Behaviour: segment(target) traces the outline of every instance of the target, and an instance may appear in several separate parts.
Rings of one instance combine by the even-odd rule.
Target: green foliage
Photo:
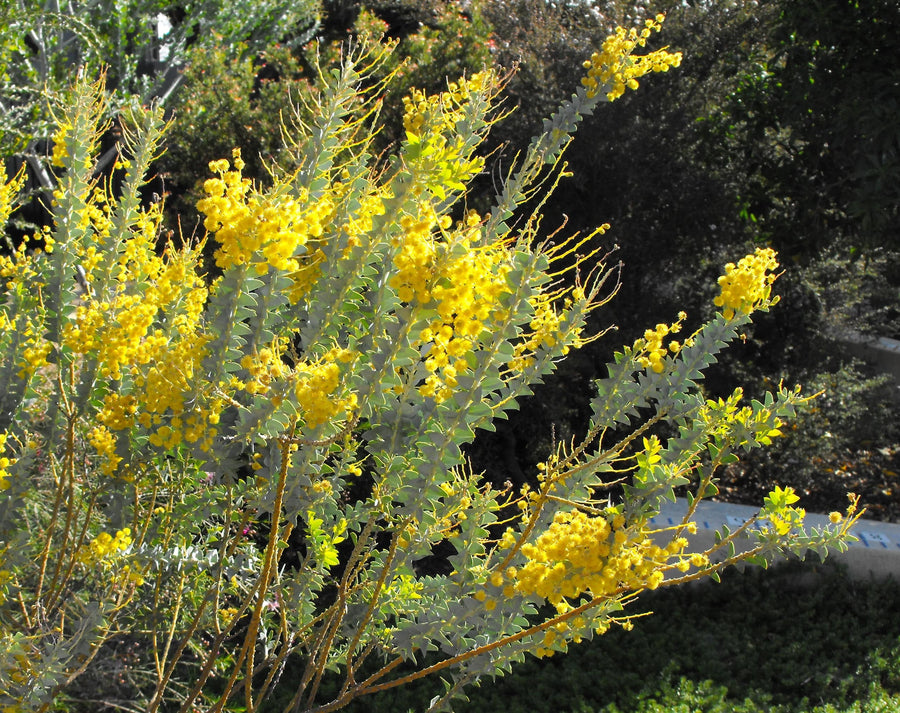
[[[900,137],[893,114],[899,98],[896,66],[884,60],[897,54],[900,12],[895,2],[842,2],[829,3],[772,2],[765,8],[762,40],[741,67],[738,87],[710,120],[712,130],[709,145],[731,160],[742,217],[754,223],[753,232],[775,243],[782,252],[807,257],[824,245],[840,244],[844,250],[896,246],[899,199],[896,188],[900,174]]]
[[[68,104],[72,78],[77,74],[94,79],[104,74],[108,89],[115,94],[111,115],[135,96],[145,103],[156,100],[164,104],[181,83],[181,70],[191,62],[191,51],[221,46],[232,49],[230,56],[235,59],[234,48],[243,47],[255,52],[281,39],[292,46],[306,42],[317,28],[319,8],[317,0],[262,0],[246,7],[219,0],[198,0],[186,3],[169,0],[142,0],[58,3],[29,0],[25,2],[3,2],[0,17],[0,154],[26,153],[38,182],[47,190],[53,186],[38,157],[50,150],[45,145],[55,121],[53,107]],[[107,171],[114,158],[111,153],[99,168]]]
[[[546,657],[631,619],[623,609],[639,592],[707,577],[742,559],[765,564],[784,553],[843,547],[857,510],[829,529],[804,529],[790,489],[778,490],[751,520],[702,553],[688,550],[693,508],[675,529],[656,530],[650,521],[678,486],[690,489],[693,503],[713,491],[719,470],[750,450],[770,443],[806,400],[785,387],[747,403],[739,389],[719,400],[706,400],[698,389],[704,371],[759,313],[773,307],[774,252],[762,249],[725,268],[715,315],[688,337],[675,341],[684,319],[657,325],[617,352],[594,387],[585,439],[561,443],[546,454],[533,487],[497,489],[474,472],[461,450],[508,413],[570,352],[594,338],[586,322],[615,292],[614,278],[583,236],[544,238],[540,204],[564,177],[561,158],[577,126],[618,88],[681,61],[663,50],[636,56],[638,42],[660,25],[656,19],[641,29],[613,34],[593,56],[583,84],[553,115],[502,181],[488,215],[466,208],[467,187],[485,164],[477,151],[493,122],[502,81],[490,70],[458,79],[436,97],[414,89],[404,101],[402,146],[385,165],[374,155],[371,123],[389,60],[385,47],[356,47],[319,77],[306,116],[286,130],[284,155],[267,185],[246,180],[240,149],[212,162],[198,207],[215,248],[216,276],[200,274],[202,244],[155,248],[164,228],[159,204],[141,205],[140,190],[165,137],[161,108],[135,106],[120,116],[124,143],[116,163],[120,184],[95,178],[108,99],[99,85],[80,82],[54,134],[53,164],[58,182],[43,249],[2,258],[0,465],[0,622],[2,703],[35,709],[124,698],[138,710],[258,710],[290,659],[300,670],[287,710],[336,711],[354,699],[439,673],[447,680],[436,704],[448,704],[470,682],[504,673],[528,654]],[[135,676],[97,691],[98,675],[134,640]],[[323,699],[325,671],[338,672],[342,682]],[[749,536],[750,550],[734,555],[734,539]],[[11,208],[5,180],[0,212],[5,221]],[[436,567],[425,565],[439,547],[447,553]],[[538,207],[516,221],[517,211],[536,198]],[[623,498],[603,499],[622,484]]]

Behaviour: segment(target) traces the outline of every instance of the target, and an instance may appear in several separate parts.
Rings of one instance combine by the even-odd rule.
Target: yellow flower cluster
[[[216,610],[216,615],[218,623],[220,629],[226,629],[231,626],[239,610],[234,607],[224,607]]]
[[[166,261],[154,253],[160,215],[158,207],[138,215],[133,235],[125,242],[114,271],[115,292],[103,299],[94,299],[89,294],[75,312],[74,319],[63,327],[63,344],[77,354],[92,354],[100,361],[100,374],[119,380],[125,368],[146,364],[168,349],[172,333],[189,334],[195,327],[208,294],[202,280],[185,260],[174,259],[170,250]],[[107,213],[116,205],[114,199],[100,191],[94,191],[86,209],[87,222],[95,232],[97,243],[110,238],[111,223]],[[94,246],[89,246],[79,257],[89,283],[93,281],[93,273],[99,263],[99,254]],[[165,328],[153,329],[154,322],[161,314],[165,314]],[[143,285],[143,289],[135,290],[135,285]]]
[[[176,447],[183,442],[194,443],[200,441],[201,447],[207,450],[217,433],[218,411],[214,401],[204,408],[195,405],[189,410],[186,404],[192,383],[205,355],[205,346],[210,337],[200,334],[194,334],[176,342],[167,349],[156,354],[145,373],[139,373],[134,380],[135,387],[139,390],[141,403],[137,420],[144,428],[159,427],[150,437],[150,443],[155,446],[168,449]],[[169,423],[164,423],[164,418],[169,413]]]
[[[79,214],[79,222],[78,227],[83,230],[91,229],[102,239],[109,238],[112,225],[111,213],[115,205],[115,201],[107,192],[98,186],[91,193],[90,200],[86,202]]]
[[[251,394],[263,394],[268,392],[273,381],[284,377],[290,373],[290,367],[281,359],[285,349],[285,345],[276,343],[271,346],[260,349],[257,354],[244,356],[241,361],[241,366],[247,371],[249,378],[243,382],[243,390]]]
[[[75,353],[84,354],[95,352],[101,364],[101,375],[120,380],[122,366],[146,363],[153,353],[152,346],[144,341],[152,325],[158,309],[156,304],[137,294],[122,294],[110,300],[90,301],[76,309],[74,321],[66,324],[63,333],[63,343]]]
[[[500,297],[508,291],[509,254],[504,243],[482,245],[481,217],[473,210],[450,233],[451,221],[447,216],[437,217],[432,207],[427,204],[421,208],[419,217],[404,216],[400,221],[405,233],[397,241],[398,249],[394,257],[396,272],[389,282],[403,301],[415,300],[434,308],[437,315],[418,336],[419,343],[427,346],[425,365],[430,374],[419,387],[420,394],[440,402],[448,399],[458,382],[456,377],[470,368],[465,356],[473,349]],[[436,235],[432,234],[436,227],[441,231]]]
[[[493,85],[496,79],[490,69],[448,84],[448,91],[430,97],[422,90],[413,88],[410,95],[403,97],[404,112],[403,123],[409,142],[432,138],[432,134],[440,134],[445,131],[452,136],[456,132],[456,122],[460,119],[459,110],[471,97],[473,92],[480,92]]]
[[[300,411],[308,427],[314,428],[330,420],[340,413],[353,410],[356,406],[356,394],[336,395],[341,385],[341,371],[338,362],[347,363],[355,357],[354,353],[348,350],[335,348],[331,350],[320,360],[314,363],[301,363],[296,366],[294,372],[296,377],[295,392]]]
[[[27,248],[27,241],[21,242],[10,255],[0,255],[0,275],[5,281],[4,287],[8,290],[29,288],[33,291],[45,286],[44,277],[35,262],[38,256],[43,252],[52,253],[53,249],[53,241],[48,228],[44,228],[34,234],[34,240],[43,243],[43,248],[37,248],[29,252]],[[0,311],[0,328],[11,329],[11,324]],[[11,205],[4,207],[0,204],[0,214],[4,210],[11,210]],[[4,186],[0,186],[0,203],[4,200],[2,195]],[[0,179],[4,176],[0,172]],[[0,305],[2,311],[4,305]]]
[[[78,554],[77,559],[80,563],[88,567],[111,561],[121,552],[128,549],[132,545],[133,541],[130,528],[125,527],[113,536],[105,532],[101,533],[86,546],[82,547]]]
[[[12,465],[17,461],[5,454],[8,437],[8,433],[0,433],[0,491],[7,490],[10,486],[8,479],[10,475],[8,469]]]
[[[123,430],[133,426],[138,405],[136,397],[132,394],[123,395],[112,391],[104,397],[104,404],[98,415],[98,420],[111,430]]]
[[[208,338],[198,333],[201,315],[207,296],[207,289],[187,254],[176,255],[169,249],[165,260],[154,252],[159,213],[152,211],[140,216],[130,239],[125,242],[116,265],[114,294],[105,300],[88,298],[76,309],[73,321],[63,327],[63,344],[77,354],[93,354],[99,361],[101,374],[118,380],[126,373],[131,377],[132,393],[107,395],[97,419],[109,429],[120,430],[132,426],[139,411],[141,425],[147,428],[160,425],[166,412],[171,410],[172,422],[150,436],[153,445],[173,447],[183,440],[195,442],[208,421],[195,415],[184,417],[184,403],[192,377],[204,355],[204,346]],[[99,432],[94,439],[101,444]],[[134,285],[144,286],[138,292]]]
[[[457,130],[457,124],[467,121],[467,106],[473,95],[490,89],[497,83],[493,72],[488,70],[449,84],[448,91],[430,97],[417,88],[403,98],[404,110],[403,123],[409,148],[405,154],[415,162],[416,172],[426,188],[441,199],[445,198],[448,190],[463,190],[467,181],[481,170],[484,164],[483,157],[470,157],[474,146],[466,143],[465,132]]]
[[[210,162],[210,170],[219,175],[204,182],[204,191],[207,197],[198,201],[197,208],[206,215],[204,225],[209,232],[215,234],[220,246],[215,254],[216,265],[224,269],[237,265],[251,264],[258,274],[264,274],[271,268],[292,273],[299,271],[304,264],[300,258],[306,253],[308,240],[321,237],[334,209],[334,203],[327,193],[314,202],[303,188],[298,197],[290,197],[286,184],[276,184],[270,192],[263,193],[254,188],[251,181],[242,177],[243,162],[238,148],[233,150],[234,171],[227,159]]]
[[[120,284],[131,282],[152,285],[164,271],[165,260],[157,254],[156,247],[162,215],[161,205],[157,203],[137,215],[129,237],[121,245],[116,267]],[[89,262],[93,265],[99,263],[99,258],[92,256],[96,248],[90,243],[79,257],[82,263]],[[173,255],[171,250],[166,250],[166,256],[170,259]],[[89,278],[92,272],[85,266]]]
[[[122,459],[116,452],[116,439],[109,429],[101,425],[92,429],[88,436],[88,440],[102,458],[103,462],[100,469],[102,474],[112,477],[116,475],[117,468]]]
[[[25,178],[24,169],[20,170],[18,174],[9,180],[4,166],[0,163],[0,225],[5,225],[8,218],[12,211],[15,198],[19,193],[23,187]]]
[[[99,568],[106,570],[113,565],[116,571],[112,581],[117,585],[133,585],[140,586],[146,581],[140,569],[133,569],[129,563],[122,564],[119,556],[133,545],[130,528],[125,527],[113,536],[105,532],[101,533],[86,546],[81,547],[75,559],[78,563],[88,568]]]
[[[48,357],[52,349],[52,345],[43,339],[37,326],[33,324],[32,319],[27,319],[27,326],[23,329],[24,342],[25,346],[22,353],[23,363],[18,373],[19,378],[26,379],[32,375],[40,368],[48,365]]]
[[[431,296],[429,288],[434,275],[436,248],[431,232],[439,221],[431,204],[424,204],[420,209],[420,215],[416,217],[405,215],[399,220],[404,233],[393,240],[397,249],[393,261],[396,271],[389,281],[389,285],[396,290],[399,298],[406,303],[417,299],[420,303],[427,303]],[[449,226],[449,217],[444,216],[440,220],[441,227]]]
[[[180,342],[174,348],[157,356],[146,373],[135,378],[135,387],[141,391],[142,402],[137,420],[145,428],[158,427],[150,437],[150,443],[156,447],[171,449],[184,442],[193,443],[200,441],[202,449],[208,449],[217,433],[218,414],[219,410],[215,399],[203,409],[197,404],[188,409],[186,402],[191,385],[205,354],[204,345],[208,338],[201,336]],[[167,414],[170,418],[165,422]]]
[[[73,128],[70,122],[61,122],[58,127],[52,138],[52,142],[51,165],[58,167],[64,167],[65,161],[69,154],[67,146],[67,139]]]
[[[562,612],[568,610],[570,605],[564,600],[576,598],[587,591],[592,598],[612,595],[619,590],[655,589],[664,579],[662,570],[670,558],[679,555],[688,543],[682,538],[677,538],[663,548],[653,543],[645,531],[625,529],[623,516],[590,516],[579,510],[567,512],[558,512],[549,528],[533,542],[523,545],[521,551],[528,561],[520,568],[509,568],[505,574],[516,593],[544,598]]]
[[[5,281],[5,288],[12,291],[18,285],[34,284],[30,281],[38,277],[38,272],[34,269],[33,260],[25,252],[25,247],[23,242],[12,256],[0,255],[0,275]],[[3,329],[12,329],[12,325],[4,313],[4,321],[2,325]]]
[[[642,337],[634,342],[633,349],[638,361],[644,369],[650,368],[657,373],[662,373],[665,368],[664,361],[669,351],[676,353],[680,352],[681,346],[677,340],[670,340],[667,346],[663,343],[670,334],[676,334],[681,330],[683,322],[686,317],[686,313],[680,312],[677,321],[671,325],[660,323],[653,329],[647,329]]]
[[[638,89],[638,79],[651,72],[666,72],[671,67],[678,67],[682,59],[682,53],[670,53],[664,49],[637,56],[631,54],[637,46],[644,47],[652,33],[660,30],[665,15],[660,14],[653,18],[647,20],[643,29],[638,32],[634,27],[627,31],[620,27],[604,41],[599,52],[595,52],[583,65],[588,71],[587,76],[582,79],[582,83],[586,88],[589,99],[605,89],[608,101],[613,101],[624,94],[626,87],[633,90]]]
[[[145,300],[158,306],[159,310],[165,313],[168,336],[191,337],[197,328],[208,296],[208,291],[202,277],[196,273],[194,263],[183,254],[177,256],[169,249],[165,263],[161,261],[151,275],[151,282],[144,295]]]
[[[523,371],[534,363],[533,353],[542,347],[553,348],[563,336],[560,325],[564,317],[557,312],[553,304],[553,296],[544,293],[540,293],[530,301],[534,310],[534,316],[529,325],[531,332],[526,340],[515,345],[513,359],[506,365],[511,371]],[[582,343],[579,339],[580,328],[575,335],[572,344],[577,348]],[[578,298],[584,297],[581,288],[576,287],[572,291],[574,296]],[[569,296],[565,302],[566,307],[571,306],[572,300]],[[562,349],[563,354],[568,353],[570,347],[566,346]]]
[[[86,283],[73,310],[67,314],[61,330],[62,351],[96,360],[101,377],[122,381],[120,387],[105,396],[96,427],[86,437],[101,459],[100,472],[120,477],[120,458],[116,455],[114,432],[132,427],[136,422],[149,431],[151,445],[170,448],[185,442],[211,447],[221,403],[207,393],[197,393],[193,379],[204,356],[209,336],[201,332],[201,317],[209,292],[196,270],[198,251],[167,249],[165,256],[157,253],[161,208],[157,206],[135,212],[124,231],[113,227],[119,207],[109,188],[94,187],[84,193],[84,203],[75,218],[85,236],[68,247],[83,270]],[[24,378],[46,364],[53,346],[43,340],[40,323],[13,325],[0,307],[0,328],[17,330],[24,336],[20,375]],[[0,274],[9,280],[11,290],[38,289],[36,257],[19,250],[13,257],[0,259]]]
[[[715,305],[722,308],[724,316],[729,319],[737,312],[750,313],[761,303],[768,301],[771,293],[771,286],[777,276],[773,271],[779,266],[775,251],[770,248],[757,248],[755,252],[742,258],[737,265],[729,262],[725,267],[725,274],[717,278],[721,292],[714,300]]]
[[[497,307],[501,296],[511,290],[507,278],[510,268],[506,246],[501,243],[481,245],[480,215],[471,210],[443,246],[444,255],[433,277],[431,296],[435,302],[438,316],[419,336],[421,342],[430,344],[425,364],[430,373],[419,392],[440,401],[446,400],[457,385],[457,377],[470,368],[465,357],[474,347],[485,328],[485,324]]]

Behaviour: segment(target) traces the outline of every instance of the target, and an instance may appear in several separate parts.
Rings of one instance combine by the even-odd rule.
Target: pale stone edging
[[[900,580],[900,525],[878,521],[861,519],[852,527],[851,532],[857,539],[849,544],[848,550],[842,553],[832,552],[828,556],[844,565],[851,576],[861,578],[892,576]],[[714,534],[723,524],[734,530],[759,511],[756,507],[706,501],[702,501],[698,506],[693,518],[697,525],[697,534],[688,536],[691,543],[691,551],[710,548],[714,543]],[[678,525],[687,511],[687,501],[678,498],[675,503],[667,503],[658,517],[651,520],[651,525],[658,528]],[[828,516],[820,514],[807,514],[805,522],[812,527],[820,527],[829,524]]]

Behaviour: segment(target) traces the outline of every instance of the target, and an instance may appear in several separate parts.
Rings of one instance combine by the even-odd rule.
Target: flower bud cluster
[[[671,325],[660,323],[653,329],[645,330],[643,337],[635,341],[632,347],[638,362],[645,369],[649,368],[657,373],[661,373],[665,370],[664,361],[669,351],[674,354],[680,352],[681,344],[675,340],[671,340],[667,346],[664,342],[667,336],[678,333],[681,329],[687,313],[680,312],[677,321]]]
[[[588,70],[587,76],[581,80],[588,97],[592,98],[602,91],[606,91],[606,96],[609,101],[613,101],[624,94],[626,87],[633,90],[639,87],[638,79],[651,72],[666,72],[671,67],[679,67],[682,59],[682,53],[671,53],[663,49],[639,56],[631,54],[637,46],[644,47],[651,34],[660,30],[665,15],[659,14],[654,18],[646,20],[645,27],[639,31],[633,28],[627,31],[620,27],[604,41],[599,52],[595,52],[589,60],[584,62],[584,68]]]
[[[729,262],[725,267],[725,274],[718,278],[720,293],[714,300],[715,305],[722,308],[724,316],[729,319],[736,313],[750,313],[761,304],[768,301],[771,293],[771,286],[777,276],[774,272],[778,266],[775,250],[769,248],[757,248],[755,252],[742,258],[737,265]]]
[[[219,175],[204,182],[205,198],[198,201],[197,208],[206,215],[204,225],[209,232],[215,234],[220,245],[215,254],[216,264],[223,270],[235,265],[251,264],[258,274],[265,274],[270,268],[290,272],[299,271],[303,264],[297,257],[306,252],[306,245],[312,239],[321,237],[334,209],[334,202],[328,192],[313,202],[305,189],[300,189],[298,197],[289,196],[285,185],[276,185],[271,191],[264,193],[255,189],[250,180],[242,177],[243,162],[238,148],[233,151],[234,171],[227,159],[210,162],[210,170]]]

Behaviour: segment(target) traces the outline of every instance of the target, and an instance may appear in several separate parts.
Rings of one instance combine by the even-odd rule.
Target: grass
[[[614,630],[601,637],[570,648],[569,653],[541,661],[531,659],[513,669],[513,674],[469,690],[469,702],[454,703],[456,713],[764,713],[900,713],[900,584],[892,580],[852,581],[836,566],[793,563],[762,571],[730,572],[719,585],[712,582],[646,594],[631,607],[633,612],[653,610],[654,615],[637,620],[633,631]],[[358,700],[346,710],[356,713],[402,713],[427,710],[429,698],[439,691],[441,682],[433,681],[426,687],[397,690]]]

